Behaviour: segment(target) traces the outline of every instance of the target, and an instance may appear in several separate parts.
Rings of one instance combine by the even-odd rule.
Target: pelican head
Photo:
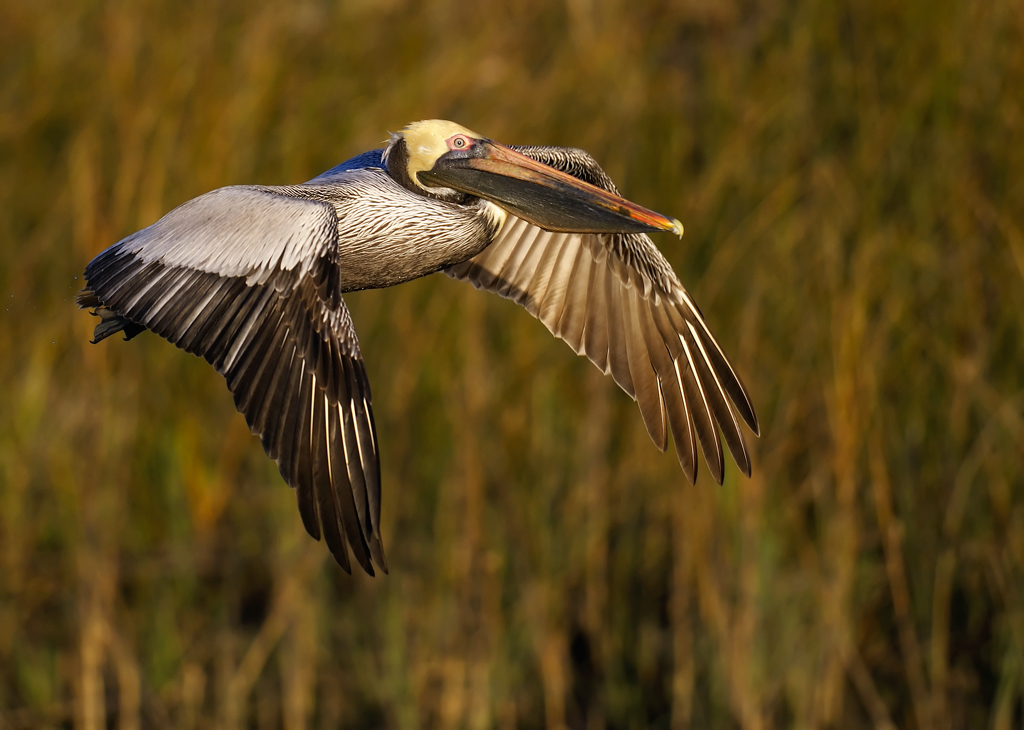
[[[390,174],[408,187],[422,194],[454,201],[468,195],[484,199],[533,224],[550,231],[585,233],[613,233],[667,231],[682,235],[682,225],[678,220],[661,215],[531,158],[450,121],[429,120],[412,123],[392,138],[385,154]]]

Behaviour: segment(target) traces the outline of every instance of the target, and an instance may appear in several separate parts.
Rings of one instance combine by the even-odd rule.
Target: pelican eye
[[[453,136],[446,141],[450,150],[465,150],[472,146],[473,140],[465,134],[459,134]]]

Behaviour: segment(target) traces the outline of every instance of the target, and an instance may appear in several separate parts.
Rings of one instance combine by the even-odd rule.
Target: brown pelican
[[[227,186],[194,199],[100,253],[86,268],[87,285],[77,302],[100,316],[93,343],[122,330],[127,340],[147,329],[211,363],[226,379],[238,409],[296,493],[301,520],[314,539],[323,536],[341,567],[350,572],[346,540],[359,564],[372,576],[372,563],[387,571],[380,535],[380,469],[369,382],[343,292],[390,286],[439,271],[517,302],[616,381],[638,404],[646,427],[657,448],[665,450],[670,429],[685,477],[696,480],[698,441],[713,477],[721,484],[724,465],[719,429],[742,472],[750,476],[750,462],[740,419],[757,435],[759,427],[748,395],[688,293],[645,232],[670,231],[682,236],[681,223],[620,198],[613,183],[588,153],[571,147],[506,147],[451,122],[434,120],[412,123],[381,149],[364,153],[299,186]]]

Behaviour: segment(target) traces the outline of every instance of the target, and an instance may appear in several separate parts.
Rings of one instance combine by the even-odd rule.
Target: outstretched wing
[[[322,532],[337,561],[350,572],[346,539],[360,565],[372,576],[371,559],[387,572],[379,531],[380,471],[369,384],[350,315],[342,300],[337,280],[338,218],[331,203],[290,197],[284,189],[243,186],[219,189],[183,204],[158,222],[105,250],[86,267],[87,288],[78,296],[81,307],[97,307],[105,318],[97,327],[97,340],[123,327],[129,336],[146,327],[186,351],[204,357],[226,378],[237,407],[295,492],[306,531],[318,540]]]
[[[749,476],[751,467],[740,418],[757,434],[758,422],[745,388],[704,321],[702,315],[664,257],[645,234],[552,234],[510,214],[495,241],[476,257],[445,270],[447,274],[517,302],[545,324],[550,331],[611,376],[637,402],[652,440],[662,450],[667,449],[666,415],[681,466],[691,482],[696,480],[698,441],[715,481],[722,483],[724,466],[719,429],[741,470]],[[551,147],[515,147],[519,152],[617,194],[614,184],[592,158],[582,150]]]

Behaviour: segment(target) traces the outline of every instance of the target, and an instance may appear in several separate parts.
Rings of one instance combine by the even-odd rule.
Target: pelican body
[[[380,532],[380,465],[369,383],[351,318],[341,296],[344,292],[392,286],[439,271],[518,302],[579,354],[587,356],[636,400],[653,443],[664,452],[670,430],[681,466],[691,482],[696,479],[698,441],[713,477],[721,484],[724,466],[719,430],[743,473],[751,473],[741,420],[756,434],[757,420],[746,391],[685,289],[646,233],[663,230],[682,235],[681,223],[625,200],[593,158],[582,150],[556,147],[506,147],[451,122],[432,120],[410,124],[383,148],[364,153],[299,186],[227,186],[188,201],[148,227],[107,248],[88,264],[78,304],[100,316],[93,343],[123,330],[126,341],[147,329],[211,363],[226,379],[239,411],[296,494],[303,525],[316,540],[323,536],[339,565],[351,571],[347,543],[360,567],[372,575],[374,565],[387,572]]]

